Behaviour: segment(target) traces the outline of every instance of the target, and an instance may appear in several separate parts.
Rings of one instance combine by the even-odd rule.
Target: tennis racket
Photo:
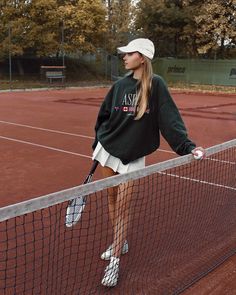
[[[82,196],[71,200],[68,205],[67,208],[66,212],[65,223],[66,227],[71,227],[77,223],[80,219],[84,210],[86,204],[87,198],[87,196]],[[83,183],[84,184],[88,183],[92,181],[93,175],[97,167],[99,162],[95,160],[94,161],[90,171],[88,175]]]

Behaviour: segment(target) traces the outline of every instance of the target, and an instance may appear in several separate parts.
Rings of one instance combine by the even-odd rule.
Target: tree
[[[64,29],[65,42],[64,47],[67,52],[70,53],[78,51],[93,51],[95,47],[101,45],[103,40],[101,38],[106,27],[105,20],[106,11],[104,6],[100,0],[59,1],[55,0],[20,0],[16,1],[5,1],[0,7],[1,22],[0,27],[0,56],[7,56],[10,48],[12,55],[21,55],[28,54],[42,56],[56,55],[60,52],[62,45],[62,29]],[[9,27],[11,31],[11,43],[9,46]]]
[[[196,0],[139,0],[136,18],[135,27],[139,34],[150,38],[154,41],[159,56],[198,56],[204,54],[205,56],[212,57],[216,54],[221,57],[232,56],[236,45],[236,13],[236,0],[208,0],[204,1]]]
[[[84,52],[93,52],[96,48],[101,46],[104,42],[103,37],[106,30],[106,22],[105,18],[106,14],[106,10],[105,7],[100,0],[81,0],[79,1],[65,1],[64,5],[59,6],[58,11],[58,18],[62,23],[63,21],[65,40],[65,50],[68,52],[75,52],[79,51]]]
[[[176,1],[164,0],[159,1],[151,0],[143,0],[138,3],[138,7],[135,27],[138,32],[142,35],[151,38],[154,42],[156,46],[157,50],[159,56],[177,56],[183,54],[184,50],[184,41],[183,43],[184,28],[190,21],[190,16],[186,14],[185,5],[185,1],[181,0]]]
[[[104,2],[106,6],[107,10],[107,30],[104,35],[106,46],[106,50],[110,52],[116,52],[116,48],[122,44],[122,45],[129,41],[131,34],[131,29],[134,11],[135,8],[131,0],[105,0]]]
[[[201,7],[199,14],[195,17],[196,25],[196,32],[198,48],[197,49],[200,54],[204,54],[208,56],[212,56],[216,55],[222,58],[226,57],[232,53],[236,45],[236,0],[219,0],[211,1],[207,0]]]
[[[56,20],[56,0],[39,0],[37,1],[7,1],[7,5],[1,8],[2,19],[1,34],[1,40],[0,51],[5,55],[9,50],[9,46],[12,53],[12,55],[35,54],[41,56],[46,54],[50,54],[56,51],[58,47],[58,44],[56,38],[57,27]],[[9,35],[5,33],[11,30],[11,44],[9,45]]]

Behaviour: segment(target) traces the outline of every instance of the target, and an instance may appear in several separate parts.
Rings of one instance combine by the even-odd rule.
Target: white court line
[[[90,139],[94,140],[94,137],[84,135],[80,134],[76,134],[52,129],[42,128],[29,125],[15,123],[7,121],[0,120],[0,123],[16,126],[28,128],[38,130],[50,132],[60,134],[72,136],[84,138]],[[235,162],[231,162],[227,161],[219,160],[211,158],[208,158],[208,160],[213,161],[217,161],[223,163],[231,164],[235,165]],[[170,153],[171,154],[176,154],[174,151],[162,149],[158,148],[158,152]],[[80,155],[81,154],[76,154],[78,155]],[[69,150],[68,153],[70,153]],[[87,157],[89,156],[84,156]],[[25,141],[24,143],[26,143]],[[73,153],[75,154],[77,153]]]
[[[43,128],[31,126],[32,125],[27,125],[15,123],[10,122],[6,121],[1,121],[0,119],[0,123],[11,125],[22,127],[30,128],[32,129],[44,131],[56,133],[60,134],[73,136],[78,137],[86,138],[90,139],[94,139],[94,137],[78,134],[70,133],[57,130]]]
[[[167,153],[176,154],[175,152],[168,150],[166,150],[158,148],[157,151],[163,152]]]
[[[193,178],[186,177],[170,173],[160,172],[157,173],[173,177],[182,179],[187,180],[194,182],[196,182],[209,185],[219,187],[228,189],[236,191],[236,188],[228,186],[223,185],[221,184],[209,182],[206,181]]]
[[[236,162],[221,160],[213,158],[205,158],[208,160],[222,163],[232,165],[236,165]]]
[[[57,130],[44,128],[36,127],[29,125],[15,123],[7,121],[4,121],[0,120],[0,123],[11,125],[22,127],[38,130],[50,132],[55,133],[66,135],[68,135],[72,136],[85,138],[89,139],[93,139],[94,141],[94,137],[78,134],[70,133]],[[175,152],[169,150],[159,149],[158,150],[158,151],[168,153],[175,154]]]
[[[64,153],[77,156],[81,156],[82,157],[91,159],[91,156],[89,156],[82,154],[68,151],[61,149],[56,148],[47,146],[34,143],[26,141],[16,139],[2,136],[0,136],[1,139],[3,139],[7,140],[21,143],[30,145],[51,150]]]

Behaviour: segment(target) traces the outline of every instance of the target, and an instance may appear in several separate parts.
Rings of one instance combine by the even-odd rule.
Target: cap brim
[[[129,53],[137,51],[138,50],[136,50],[133,48],[126,46],[122,46],[124,47],[119,47],[117,48],[117,52],[120,54]]]

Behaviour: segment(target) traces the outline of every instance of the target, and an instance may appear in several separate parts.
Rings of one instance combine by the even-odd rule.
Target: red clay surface
[[[44,91],[0,93],[0,144],[1,157],[0,161],[1,167],[0,177],[1,181],[0,206],[4,206],[33,198],[81,184],[91,164],[90,158],[92,151],[91,146],[93,141],[95,120],[102,100],[108,88],[94,88],[92,89],[56,90]],[[186,94],[173,92],[173,96],[179,108],[189,132],[189,137],[199,145],[207,147],[230,140],[236,137],[236,95],[228,95]],[[214,294],[218,295],[227,294],[236,294],[236,278],[235,274],[236,258],[233,257],[184,293],[187,295],[194,294]],[[163,139],[159,150],[147,158],[147,165],[172,158],[176,156]],[[94,179],[102,178],[98,170]]]

